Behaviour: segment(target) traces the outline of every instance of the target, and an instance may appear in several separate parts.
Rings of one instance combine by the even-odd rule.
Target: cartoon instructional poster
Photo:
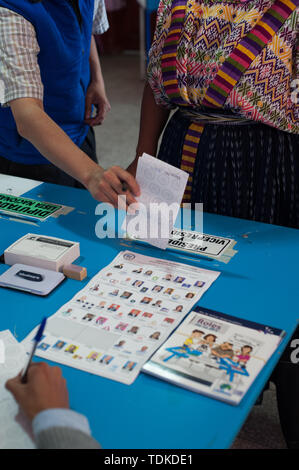
[[[48,319],[45,334],[36,351],[38,356],[128,384],[134,381],[142,366],[173,331],[221,273],[156,258],[152,258],[128,251],[120,253],[108,266],[103,269],[73,298]],[[31,340],[35,335],[36,328],[24,341],[28,352],[31,347]]]
[[[144,371],[189,389],[236,405],[240,402],[255,378],[274,352],[282,338],[283,332],[279,330],[251,322],[243,321],[239,319],[203,308],[196,307],[143,368]]]

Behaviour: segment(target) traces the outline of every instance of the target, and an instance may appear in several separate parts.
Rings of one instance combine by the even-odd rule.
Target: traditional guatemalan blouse
[[[266,11],[274,4],[274,0],[234,0],[230,1],[208,0],[186,0],[175,4],[184,4],[184,15],[176,46],[176,75],[178,91],[182,102],[199,110],[202,104],[207,105],[205,95],[209,86],[226,60],[232,53],[236,46],[255,26],[262,18]],[[244,118],[255,120],[282,130],[299,134],[299,12],[297,0],[283,0],[275,11],[283,15],[289,5],[294,9],[270,41],[255,58],[228,95],[222,107],[232,110]],[[165,78],[162,74],[163,55],[166,42],[172,40],[168,36],[177,21],[173,11],[174,0],[161,0],[158,13],[155,35],[151,50],[148,71],[148,80],[153,91],[157,104],[171,109],[179,105],[178,100],[174,100],[165,83]],[[240,51],[239,64],[243,61]],[[270,27],[266,23],[265,30]],[[248,56],[251,52],[246,50]]]

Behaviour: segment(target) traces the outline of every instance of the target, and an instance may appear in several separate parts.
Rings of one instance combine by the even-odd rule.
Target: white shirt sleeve
[[[34,98],[43,101],[44,89],[41,78],[40,70],[38,62],[38,55],[40,50],[34,27],[30,22],[20,15],[6,8],[0,7],[0,103],[3,106],[9,106],[9,102],[15,99],[22,98]],[[93,34],[103,34],[109,27],[104,0],[95,0],[95,5],[93,27]]]
[[[32,422],[32,427],[33,433],[35,437],[41,432],[52,427],[65,427],[75,429],[83,432],[91,436],[91,432],[87,418],[83,415],[69,409],[49,409],[43,411],[36,415]]]
[[[109,26],[106,9],[104,0],[95,0],[94,16],[93,25],[93,31],[92,29],[93,34],[102,34],[108,30]]]
[[[37,57],[40,51],[36,36],[35,30],[31,23],[20,15],[6,8],[0,7],[0,75],[2,83],[2,92],[1,101],[3,105],[7,105],[11,100],[27,97],[43,100],[43,85],[41,79],[40,70]]]

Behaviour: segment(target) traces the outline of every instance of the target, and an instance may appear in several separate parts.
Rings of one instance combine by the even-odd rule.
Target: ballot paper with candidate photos
[[[137,169],[136,178],[141,190],[141,194],[137,199],[140,209],[134,216],[128,213],[122,227],[129,237],[141,239],[152,245],[162,249],[166,249],[172,229],[177,218],[183,196],[188,179],[188,173],[146,154],[139,158]]]
[[[45,334],[36,351],[38,356],[128,384],[135,380],[142,366],[177,326],[221,273],[166,260],[149,257],[128,251],[123,251],[109,265],[104,268],[73,298],[54,315],[48,319]],[[36,328],[24,341],[26,349],[30,352],[31,342],[36,332]]]
[[[279,329],[230,316],[225,314],[196,306],[179,327],[144,366],[142,370],[162,379],[191,390],[234,405],[238,405],[251,385],[280,343],[285,333]]]

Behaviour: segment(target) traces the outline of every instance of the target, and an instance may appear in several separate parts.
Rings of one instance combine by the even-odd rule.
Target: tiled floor
[[[134,157],[138,134],[139,120],[139,113],[143,87],[143,83],[140,78],[139,61],[138,57],[133,55],[122,55],[102,57],[102,64],[108,96],[112,105],[112,109],[104,124],[96,129],[96,135],[99,161],[104,168],[116,164],[126,168]],[[277,449],[286,447],[281,433],[276,402],[275,389],[273,385],[264,395],[263,405],[254,407],[233,445],[232,449]]]
[[[111,110],[102,126],[96,128],[96,135],[99,163],[106,168],[116,164],[126,168],[135,156],[139,125],[139,113],[141,102],[144,83],[140,78],[138,55],[122,55],[120,56],[107,56],[102,59],[102,66],[105,79],[107,95],[111,105]]]

